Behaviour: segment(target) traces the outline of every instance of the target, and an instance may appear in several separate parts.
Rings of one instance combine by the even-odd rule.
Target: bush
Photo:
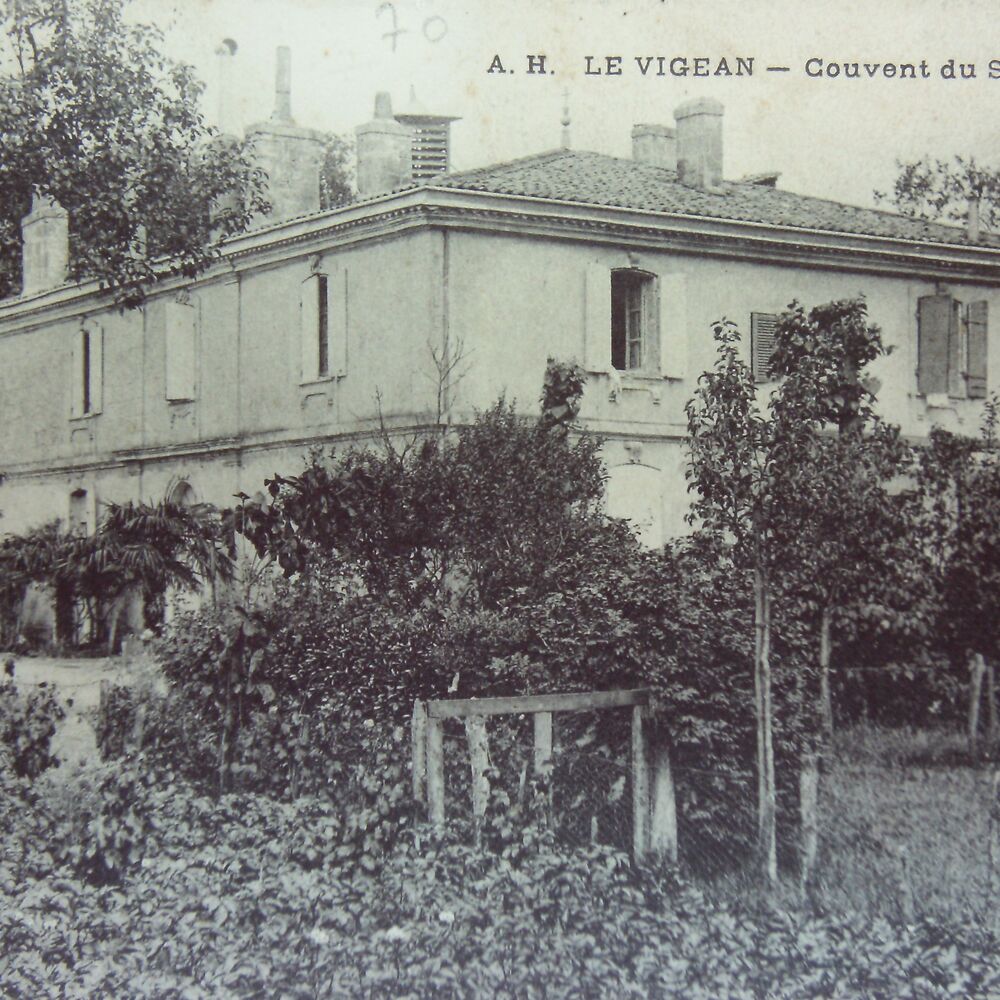
[[[19,777],[34,778],[47,769],[58,765],[58,760],[51,752],[51,742],[58,725],[66,715],[52,689],[41,683],[26,695],[21,692],[12,678],[7,677],[0,684],[0,742],[9,753],[8,764]]]

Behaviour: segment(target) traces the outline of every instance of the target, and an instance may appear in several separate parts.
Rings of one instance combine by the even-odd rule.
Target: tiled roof
[[[557,150],[477,169],[443,175],[428,183],[433,187],[480,191],[650,211],[797,228],[958,245],[971,245],[961,227],[946,225],[785,191],[750,181],[724,182],[722,193],[713,193],[681,184],[673,170],[592,152]],[[1000,238],[984,234],[979,245],[1000,248]]]

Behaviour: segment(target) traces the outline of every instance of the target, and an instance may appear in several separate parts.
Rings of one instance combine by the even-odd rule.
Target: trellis
[[[419,801],[426,801],[429,822],[439,828],[445,825],[445,800],[443,724],[446,719],[463,719],[472,771],[472,807],[477,826],[486,811],[489,795],[487,718],[492,716],[529,714],[533,722],[533,766],[537,775],[550,773],[553,751],[553,714],[624,708],[632,708],[631,741],[633,856],[639,861],[651,856],[676,864],[677,856],[677,813],[668,742],[652,721],[650,710],[651,696],[648,688],[579,693],[450,700],[415,701],[412,718],[413,758],[413,796]]]

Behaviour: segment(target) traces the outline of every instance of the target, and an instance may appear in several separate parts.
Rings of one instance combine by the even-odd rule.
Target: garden
[[[69,536],[58,524],[0,541],[4,643],[12,651],[0,695],[0,993],[29,997],[956,997],[1000,997],[1000,738],[993,667],[999,651],[1000,483],[994,400],[976,440],[936,431],[917,449],[876,417],[867,365],[884,351],[860,299],[784,313],[773,363],[780,384],[765,406],[730,323],[716,324],[717,366],[703,376],[687,411],[692,533],[654,552],[640,548],[628,524],[605,516],[600,442],[577,423],[586,377],[573,363],[549,362],[536,417],[502,399],[467,425],[306,458],[302,471],[271,477],[257,499],[241,494],[227,511],[162,503],[109,505],[92,536]],[[554,717],[550,756],[540,761],[531,717],[516,713],[471,725],[447,718],[440,731],[446,815],[437,823],[416,791],[414,703],[643,690],[644,723],[669,764],[676,851],[633,855],[637,775],[628,710],[582,711]],[[16,624],[29,587],[49,592],[61,621],[55,642],[81,634],[99,650],[118,648],[124,607],[141,603],[151,634],[131,683],[105,687],[94,717],[94,758],[58,767],[52,744],[67,707],[53,688],[17,682],[32,649]],[[184,588],[206,594],[201,607],[163,620],[164,595]]]

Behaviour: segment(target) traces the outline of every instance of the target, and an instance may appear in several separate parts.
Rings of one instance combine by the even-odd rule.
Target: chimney
[[[69,237],[68,214],[56,201],[36,190],[33,195],[31,212],[22,219],[22,295],[28,295],[58,287],[66,281],[69,261]]]
[[[967,204],[966,223],[966,234],[969,241],[974,243],[980,241],[981,231],[981,200],[978,198],[970,197]]]
[[[238,45],[232,38],[225,38],[215,50],[216,62],[218,70],[218,84],[216,108],[216,124],[221,134],[236,135],[233,78],[233,64]]]
[[[320,208],[320,173],[323,157],[323,141],[320,133],[297,125],[291,115],[290,83],[291,79],[291,55],[288,47],[278,47],[274,109],[268,121],[251,126],[247,131],[247,137],[253,141],[254,156],[258,165],[268,176],[268,196],[272,209],[266,219],[254,220],[255,224],[278,222],[317,212]]]
[[[677,170],[677,153],[676,130],[666,126],[655,124],[636,124],[632,129],[632,154],[635,162]]]
[[[675,109],[677,156],[677,170],[680,181],[686,185],[715,193],[722,193],[723,167],[723,138],[722,131],[724,108],[720,102],[710,98],[699,98],[683,103]]]
[[[371,121],[356,127],[357,181],[359,195],[369,196],[390,191],[409,183],[412,173],[412,150],[413,138],[410,129],[393,117],[390,96],[386,91],[376,94],[374,116]]]

